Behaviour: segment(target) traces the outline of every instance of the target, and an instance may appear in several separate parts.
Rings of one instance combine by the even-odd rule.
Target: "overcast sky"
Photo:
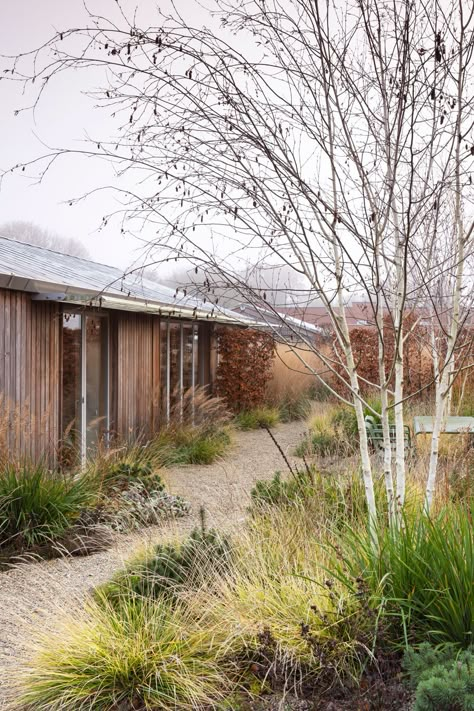
[[[26,220],[83,242],[93,259],[126,268],[137,259],[139,247],[131,238],[122,236],[116,224],[97,232],[102,216],[114,209],[115,199],[111,194],[100,193],[80,204],[69,208],[68,199],[100,185],[110,183],[114,176],[107,166],[91,160],[66,158],[55,165],[39,186],[21,174],[10,176],[4,182],[0,191],[0,224],[13,220]],[[8,81],[0,81],[0,125],[1,135],[0,168],[5,169],[17,163],[25,162],[44,152],[44,144],[55,147],[76,145],[88,135],[99,138],[110,135],[112,128],[106,115],[102,112],[93,110],[93,101],[82,94],[88,82],[92,89],[100,77],[91,75],[86,80],[85,73],[68,73],[52,83],[35,114],[26,111],[15,117],[14,110],[28,105],[28,97],[24,97],[20,86]],[[0,31],[2,54],[16,54],[39,45],[55,31],[83,24],[86,16],[82,0],[1,0]],[[193,0],[177,0],[176,5],[195,21],[206,21],[206,12],[193,7]],[[105,15],[116,12],[115,0],[90,0],[89,6]],[[140,0],[140,14],[153,25],[155,16],[155,0]],[[123,5],[131,10],[137,5],[136,0],[124,0]],[[161,0],[160,7],[164,11],[170,0]]]

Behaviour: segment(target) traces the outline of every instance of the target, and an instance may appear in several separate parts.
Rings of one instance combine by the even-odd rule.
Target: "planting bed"
[[[265,430],[236,433],[234,448],[226,459],[208,466],[175,467],[167,471],[165,477],[168,491],[185,497],[192,504],[192,512],[190,516],[129,535],[117,535],[114,546],[108,551],[84,558],[65,558],[31,564],[27,563],[0,574],[0,708],[8,698],[8,672],[14,671],[16,661],[27,655],[31,628],[47,627],[49,622],[79,606],[85,594],[93,587],[109,579],[112,575],[142,542],[156,541],[183,534],[198,524],[200,505],[206,508],[208,524],[228,529],[238,526],[244,518],[249,501],[249,493],[256,480],[271,478],[277,469],[284,470],[285,466],[281,456]],[[307,428],[305,422],[297,422],[279,426],[274,432],[284,452],[289,456]]]

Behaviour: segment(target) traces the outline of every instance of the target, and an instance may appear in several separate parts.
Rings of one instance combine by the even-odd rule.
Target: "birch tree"
[[[364,419],[365,392],[369,386],[380,391],[384,445],[384,474],[391,519],[404,506],[406,469],[404,446],[404,315],[407,305],[421,303],[430,287],[427,273],[418,282],[411,276],[420,269],[416,257],[422,228],[452,195],[457,195],[455,218],[458,228],[456,292],[462,289],[466,231],[464,223],[471,187],[465,185],[474,152],[466,87],[471,74],[472,13],[464,11],[461,0],[399,1],[361,0],[338,4],[308,0],[216,0],[210,28],[191,25],[177,10],[157,15],[155,26],[140,27],[117,2],[111,3],[109,15],[92,16],[87,27],[61,30],[40,48],[6,61],[9,78],[39,86],[38,101],[56,76],[76,69],[103,70],[103,87],[92,92],[97,103],[120,123],[116,137],[98,136],[81,150],[55,149],[30,164],[42,172],[67,154],[110,161],[117,167],[117,186],[124,208],[120,212],[122,229],[139,230],[148,236],[150,261],[181,259],[206,272],[207,297],[217,302],[217,289],[235,289],[249,302],[266,306],[266,292],[241,280],[242,265],[262,260],[290,270],[307,284],[305,299],[319,298],[329,314],[343,371],[312,343],[307,343],[345,388],[342,400],[353,403],[357,419],[362,475],[375,538],[376,509],[372,464]],[[371,304],[379,343],[379,377],[376,383],[361,382],[352,348],[346,310],[347,295],[356,289]],[[395,345],[393,361],[387,365],[384,317],[388,314],[393,326]],[[453,365],[448,355],[439,398],[445,403]],[[455,297],[449,353],[453,353],[460,314]],[[396,450],[393,470],[389,409],[395,412]],[[321,377],[299,353],[303,368]],[[434,482],[431,466],[427,485],[431,492]]]

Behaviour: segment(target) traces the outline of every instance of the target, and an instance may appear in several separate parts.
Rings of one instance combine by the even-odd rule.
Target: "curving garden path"
[[[256,480],[271,478],[276,470],[285,471],[286,466],[279,451],[266,431],[237,432],[232,450],[225,459],[208,466],[187,466],[168,470],[165,477],[169,492],[185,497],[192,505],[192,514],[185,518],[146,529],[135,534],[118,536],[113,547],[104,552],[81,558],[67,558],[23,564],[0,574],[0,709],[7,704],[8,676],[14,674],[15,666],[28,652],[32,629],[46,628],[59,616],[63,616],[79,604],[90,589],[107,580],[133,552],[145,544],[183,535],[195,526],[199,519],[199,508],[205,506],[208,525],[229,529],[239,526],[245,517],[250,491]],[[306,426],[304,422],[279,425],[273,432],[285,454],[292,460],[291,453],[304,433]]]

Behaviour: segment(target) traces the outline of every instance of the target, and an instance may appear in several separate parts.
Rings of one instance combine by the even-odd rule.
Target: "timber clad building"
[[[251,321],[193,298],[176,296],[175,292],[144,277],[141,271],[124,276],[119,269],[0,237],[0,445],[19,455],[37,457],[57,451],[58,443],[66,439],[84,456],[108,431],[124,436],[131,432],[155,432],[167,419],[174,402],[182,391],[195,386],[212,384],[215,363],[214,332],[216,323],[249,325]]]

